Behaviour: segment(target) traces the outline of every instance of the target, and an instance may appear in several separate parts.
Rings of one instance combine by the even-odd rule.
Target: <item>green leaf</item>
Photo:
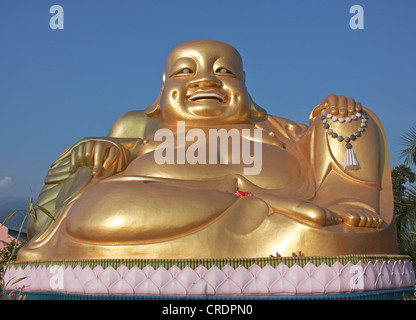
[[[55,219],[53,215],[45,208],[39,205],[36,205],[36,207],[42,211],[44,213],[50,218],[55,221]]]
[[[413,127],[404,135],[401,138],[401,145],[405,148],[399,153],[399,158],[405,158],[404,162],[405,162],[406,166],[410,161],[412,164],[416,164],[416,127]]]
[[[27,204],[27,213],[30,213],[32,211],[33,207],[32,201],[29,201]]]
[[[19,278],[12,282],[11,286],[12,286],[17,283],[25,279],[26,278],[28,277],[22,277],[20,278]],[[14,279],[10,279],[7,283],[7,286],[9,282],[13,280]]]
[[[15,210],[11,212],[6,218],[2,224],[5,225],[8,220],[9,219],[19,210]]]
[[[37,222],[37,211],[34,209],[33,208],[32,212],[29,213],[29,216],[32,217],[36,224]]]

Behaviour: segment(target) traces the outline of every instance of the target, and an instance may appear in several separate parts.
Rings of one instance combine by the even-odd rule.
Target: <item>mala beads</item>
[[[346,152],[344,163],[344,169],[349,170],[357,170],[359,167],[354,151],[352,149],[352,142],[363,135],[368,125],[368,114],[364,111],[358,112],[348,117],[338,117],[329,113],[327,114],[326,110],[322,110],[321,117],[324,129],[326,129],[328,135],[342,143],[345,142]],[[361,120],[360,126],[358,127],[357,131],[349,136],[344,137],[335,132],[330,126],[329,122],[350,123],[357,120]]]

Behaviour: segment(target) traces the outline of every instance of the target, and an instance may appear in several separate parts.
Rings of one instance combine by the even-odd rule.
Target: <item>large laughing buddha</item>
[[[28,233],[30,241],[19,253],[18,260],[78,258],[196,258],[258,257],[302,251],[309,255],[317,255],[393,253],[397,251],[394,232],[390,170],[384,132],[378,119],[371,111],[352,99],[341,96],[329,95],[311,111],[308,126],[270,115],[255,103],[247,91],[242,60],[238,52],[230,45],[214,40],[197,40],[181,44],[172,50],[167,59],[161,91],[154,103],[143,111],[132,111],[120,116],[106,137],[83,139],[68,148],[51,166],[37,204],[43,206],[53,213],[55,222],[44,216],[29,222]],[[246,162],[223,161],[219,142],[215,152],[216,161],[212,161],[211,141],[199,139],[193,134],[196,128],[200,137],[210,137],[211,130],[219,130],[249,141],[246,147],[261,143],[261,167],[256,174],[245,174]],[[162,141],[157,137],[161,130],[172,132],[173,143],[165,149],[174,151],[174,160],[185,149],[194,148],[206,161],[192,162],[186,161],[161,164],[154,158]],[[242,157],[244,150],[239,148],[237,156],[230,147],[225,158]],[[261,132],[261,138],[243,134],[248,130]],[[185,140],[185,144],[178,148],[178,142],[182,136],[193,137]],[[183,132],[178,132],[179,124],[184,124]]]

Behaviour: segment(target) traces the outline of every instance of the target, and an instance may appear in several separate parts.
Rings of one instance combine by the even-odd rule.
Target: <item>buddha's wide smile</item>
[[[201,102],[214,102],[219,103],[224,102],[226,99],[226,95],[217,91],[211,91],[213,90],[207,91],[202,90],[198,90],[188,95],[188,100],[194,102],[198,101]]]
[[[206,116],[216,116],[220,114],[224,111],[225,103],[227,100],[226,94],[219,91],[207,90],[203,90],[199,89],[195,91],[187,94],[188,102],[189,100],[194,105],[189,108],[193,114],[205,117]]]
[[[193,94],[189,96],[189,100],[192,101],[208,100],[208,102],[223,102],[225,99],[225,97],[215,92],[204,92],[198,91]]]

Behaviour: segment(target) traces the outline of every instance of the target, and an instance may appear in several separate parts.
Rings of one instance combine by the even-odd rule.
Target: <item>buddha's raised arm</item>
[[[358,227],[381,227],[384,221],[391,222],[391,217],[383,215],[384,210],[379,203],[383,200],[381,193],[391,191],[391,181],[388,160],[388,154],[383,127],[375,114],[353,99],[343,96],[330,95],[313,109],[310,116],[311,149],[315,151],[311,155],[311,167],[314,173],[316,182],[316,193],[313,202],[334,212],[341,217],[346,224]]]

